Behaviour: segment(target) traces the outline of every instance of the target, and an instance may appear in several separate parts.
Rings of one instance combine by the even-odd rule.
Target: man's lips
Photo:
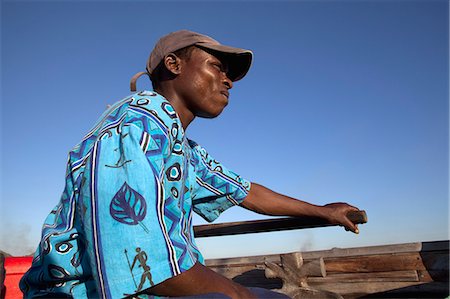
[[[226,95],[227,100],[229,97],[229,92],[227,91],[223,91],[220,93],[224,95],[225,97]]]

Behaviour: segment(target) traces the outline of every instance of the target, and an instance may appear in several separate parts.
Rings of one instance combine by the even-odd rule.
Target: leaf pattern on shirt
[[[132,188],[125,182],[113,198],[110,204],[110,213],[113,219],[121,223],[129,225],[135,225],[140,224],[147,233],[149,231],[141,221],[145,218],[147,211],[147,205],[144,197]]]

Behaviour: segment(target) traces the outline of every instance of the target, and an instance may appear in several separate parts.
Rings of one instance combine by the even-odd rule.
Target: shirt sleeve
[[[173,231],[181,230],[176,223],[167,224],[164,208],[164,186],[162,178],[164,161],[170,151],[170,138],[167,132],[158,128],[157,124],[142,120],[142,124],[136,119],[131,124],[124,122],[119,126],[108,130],[94,145],[86,172],[88,178],[82,192],[82,203],[84,230],[86,237],[89,257],[100,298],[122,298],[139,292],[179,274],[193,266],[196,261],[195,256],[183,256],[183,250],[190,246],[186,239],[173,237]]]
[[[232,206],[239,205],[246,197],[251,187],[251,183],[236,173],[228,169],[223,165],[217,161],[202,147],[190,139],[189,144],[192,149],[191,166],[195,174],[195,180],[193,193],[192,197],[193,201],[193,208],[196,213],[209,222],[213,221],[223,212]]]

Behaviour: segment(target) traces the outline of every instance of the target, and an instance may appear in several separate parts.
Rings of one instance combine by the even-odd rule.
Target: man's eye
[[[222,71],[222,66],[218,64],[213,64],[213,65],[217,70]]]

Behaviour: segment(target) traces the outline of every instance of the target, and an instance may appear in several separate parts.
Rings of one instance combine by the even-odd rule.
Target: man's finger
[[[351,231],[356,234],[360,233],[359,232],[359,230],[357,226],[357,225],[352,222],[347,218],[345,222],[343,224],[345,228],[347,231]]]

